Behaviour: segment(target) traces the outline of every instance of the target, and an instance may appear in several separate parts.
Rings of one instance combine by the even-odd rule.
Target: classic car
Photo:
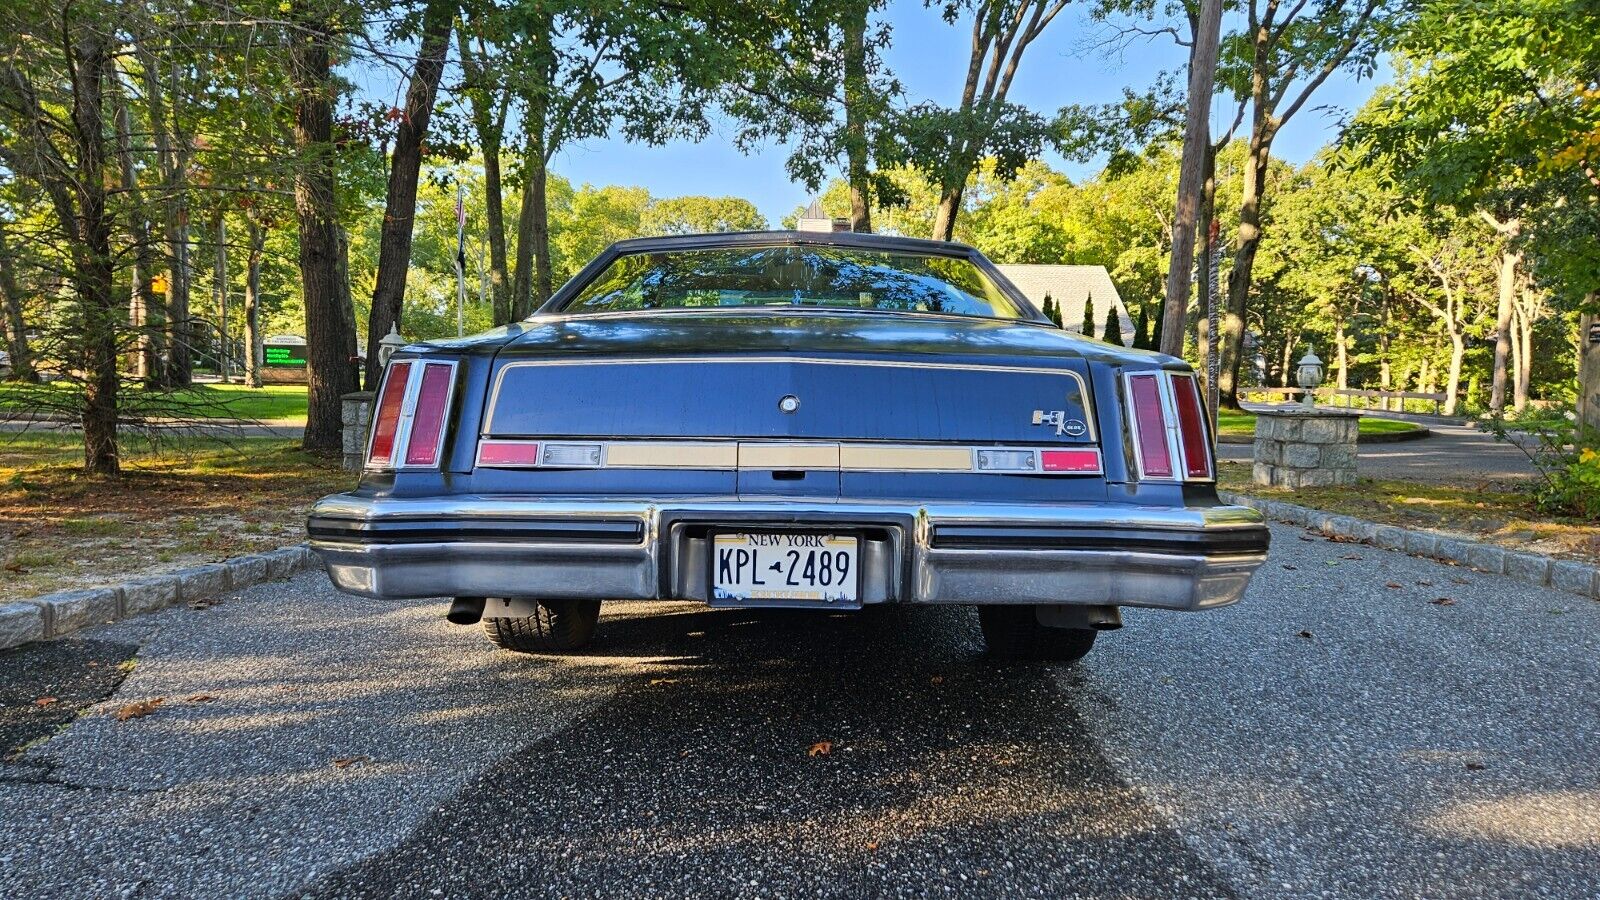
[[[845,233],[762,232],[637,239],[610,246],[528,319],[475,337],[418,343],[392,355],[376,395],[364,470],[357,489],[316,502],[308,521],[309,540],[340,590],[373,598],[450,598],[449,620],[482,626],[495,646],[526,652],[571,652],[591,641],[602,602],[682,599],[722,607],[788,607],[837,612],[887,604],[974,605],[988,650],[1001,657],[1076,660],[1120,620],[1119,606],[1201,611],[1236,602],[1267,552],[1268,532],[1255,511],[1219,502],[1211,435],[1193,373],[1180,359],[1086,339],[1055,327],[975,249],[953,243]]]

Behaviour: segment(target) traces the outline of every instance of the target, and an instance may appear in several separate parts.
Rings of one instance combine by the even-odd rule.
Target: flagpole
[[[456,212],[458,231],[457,251],[455,255],[455,264],[458,286],[457,318],[458,322],[458,337],[464,337],[464,307],[466,290],[465,281],[465,227],[466,217],[464,203],[464,185],[458,180],[457,185]]]

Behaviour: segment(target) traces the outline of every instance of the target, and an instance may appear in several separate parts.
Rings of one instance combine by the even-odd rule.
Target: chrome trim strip
[[[505,375],[512,368],[572,365],[699,364],[710,362],[765,364],[797,363],[806,364],[855,366],[1039,374],[1071,377],[1078,386],[1078,395],[1084,409],[1089,441],[1098,441],[1094,406],[1086,380],[1075,370],[1049,367],[1009,365],[986,365],[824,357],[750,356],[697,355],[662,357],[615,357],[515,360],[503,364],[495,376],[483,420],[486,426],[493,421]],[[493,436],[491,432],[484,431],[481,436]]]
[[[1104,474],[1104,459],[1100,447],[1082,444],[1067,445],[997,446],[964,444],[783,441],[663,441],[641,440],[613,441],[553,440],[546,438],[489,438],[480,440],[474,466],[494,469],[573,468],[654,469],[723,471],[745,469],[802,469],[853,472],[912,472],[1017,475],[1081,476]],[[550,445],[599,444],[603,459],[598,466],[551,465],[544,458]],[[977,468],[977,454],[988,449],[1031,453],[1036,464],[1033,470],[986,470]],[[482,450],[486,443],[539,445],[538,463],[483,463]],[[1093,452],[1098,464],[1094,471],[1050,471],[1043,469],[1042,451]],[[825,464],[818,461],[827,455],[832,459]]]

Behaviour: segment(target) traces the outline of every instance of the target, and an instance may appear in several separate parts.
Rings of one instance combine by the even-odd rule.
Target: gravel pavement
[[[617,606],[588,657],[550,660],[492,651],[476,630],[446,625],[439,602],[388,604],[336,595],[317,572],[251,589],[205,611],[178,608],[0,655],[0,855],[0,897],[539,896],[1600,897],[1600,603],[1275,525],[1273,555],[1240,606],[1200,615],[1131,611],[1079,667],[998,665],[984,658],[969,609],[879,609],[855,617],[716,611],[685,603]],[[117,710],[159,697],[153,712],[119,722]]]

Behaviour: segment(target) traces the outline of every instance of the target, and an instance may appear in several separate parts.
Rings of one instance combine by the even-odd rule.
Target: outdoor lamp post
[[[395,352],[405,346],[407,342],[397,331],[396,326],[392,324],[389,332],[379,342],[379,356],[380,366],[386,366]]]
[[[1307,407],[1314,407],[1314,392],[1323,382],[1325,370],[1322,361],[1308,348],[1307,354],[1299,361],[1296,374],[1297,383],[1304,391],[1302,402]]]

